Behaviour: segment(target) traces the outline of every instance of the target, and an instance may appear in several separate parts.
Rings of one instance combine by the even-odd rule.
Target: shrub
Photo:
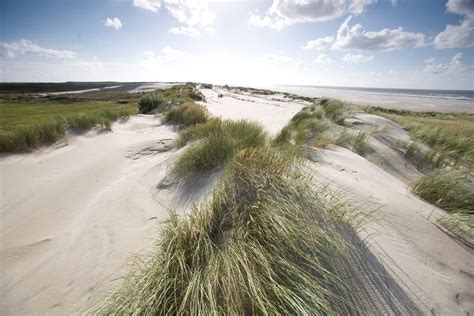
[[[177,124],[183,124],[187,126],[204,123],[208,120],[208,114],[206,110],[203,106],[192,103],[186,103],[181,105],[170,108],[165,114],[164,118],[164,122],[173,122]]]

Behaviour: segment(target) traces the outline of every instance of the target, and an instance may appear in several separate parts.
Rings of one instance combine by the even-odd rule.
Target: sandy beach
[[[283,91],[293,93],[299,95],[311,97],[321,97],[334,98],[364,106],[375,106],[393,109],[415,111],[424,111],[464,113],[474,113],[474,101],[467,100],[444,99],[429,97],[421,97],[406,95],[399,95],[363,92],[354,90],[332,89],[325,88],[311,87],[281,86],[270,86],[266,88],[278,91]]]

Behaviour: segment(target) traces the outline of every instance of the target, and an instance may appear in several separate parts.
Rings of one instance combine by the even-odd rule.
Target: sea
[[[369,94],[373,95],[390,96],[413,98],[425,98],[436,99],[451,100],[468,101],[474,102],[474,90],[442,90],[420,89],[404,89],[382,88],[347,87],[323,86],[317,86],[285,85],[280,85],[280,87],[290,87],[315,90],[324,90],[338,92],[346,92],[348,93],[353,92]]]

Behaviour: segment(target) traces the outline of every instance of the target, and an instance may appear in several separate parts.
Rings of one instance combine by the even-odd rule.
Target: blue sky
[[[0,81],[201,81],[219,83],[256,85],[285,84],[405,88],[460,89],[474,89],[474,0],[252,0],[221,0],[215,1],[185,0],[0,0]]]

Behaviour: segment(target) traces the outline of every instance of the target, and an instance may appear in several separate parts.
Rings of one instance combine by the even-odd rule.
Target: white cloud
[[[323,50],[329,47],[334,41],[334,37],[330,36],[327,36],[325,37],[309,41],[307,43],[303,48],[305,49],[312,50]]]
[[[319,54],[313,62],[313,63],[320,64],[329,64],[333,62],[333,61],[328,55],[324,54]]]
[[[461,20],[459,25],[447,25],[446,28],[435,37],[434,42],[435,47],[439,49],[470,47],[474,46],[474,0],[449,0],[446,4],[447,11],[456,14],[464,16],[466,19]]]
[[[122,26],[122,24],[119,18],[115,17],[113,19],[109,18],[107,18],[104,24],[107,27],[111,27],[117,29],[115,30],[119,30]]]
[[[453,57],[449,63],[438,63],[435,58],[430,58],[432,59],[425,60],[426,65],[423,71],[433,74],[437,75],[444,74],[457,74],[474,69],[473,65],[467,65],[463,63],[464,57],[462,53],[458,53]]]
[[[201,35],[201,32],[196,28],[192,26],[183,26],[179,27],[174,27],[169,30],[170,33],[181,35],[187,35],[191,37],[197,37]]]
[[[32,54],[41,56],[46,57],[57,58],[72,59],[76,58],[76,52],[67,50],[58,50],[46,48],[41,47],[30,40],[23,39],[16,42],[0,42],[0,56],[4,56],[10,58],[15,58],[19,54]]]
[[[156,12],[160,9],[162,0],[134,0],[133,3],[134,6],[138,7],[155,12]]]
[[[453,13],[472,18],[474,18],[474,1],[470,0],[448,0],[447,5],[446,3],[447,11]]]
[[[349,16],[341,25],[333,42],[331,47],[334,49],[346,49],[371,51],[384,50],[393,50],[412,46],[416,47],[424,45],[425,41],[425,35],[421,33],[404,32],[402,27],[394,29],[388,29],[386,28],[379,31],[366,31],[361,24],[355,24],[352,28],[349,24],[353,16]],[[331,37],[330,36],[309,41],[304,48],[315,46],[320,48],[324,46],[328,47],[330,42]]]
[[[365,56],[361,54],[354,54],[348,53],[343,57],[343,61],[346,63],[364,63],[369,61],[373,59],[374,57],[373,55],[367,56]]]
[[[361,14],[366,6],[375,3],[377,0],[339,0],[335,1],[319,0],[273,0],[273,3],[263,16],[252,14],[248,22],[252,25],[260,27],[268,27],[279,30],[291,25],[299,23],[327,21],[349,13],[356,14]]]
[[[175,34],[181,34],[195,37],[201,35],[202,31],[213,34],[214,30],[211,26],[214,22],[215,18],[215,13],[209,9],[207,0],[134,0],[133,4],[138,7],[155,12],[157,12],[163,5],[167,10],[181,25],[181,26],[171,28],[169,31]]]
[[[474,46],[474,20],[466,19],[461,21],[460,25],[447,25],[444,31],[443,31],[436,36],[434,40],[435,47],[439,49],[449,48],[453,48],[470,47]]]

